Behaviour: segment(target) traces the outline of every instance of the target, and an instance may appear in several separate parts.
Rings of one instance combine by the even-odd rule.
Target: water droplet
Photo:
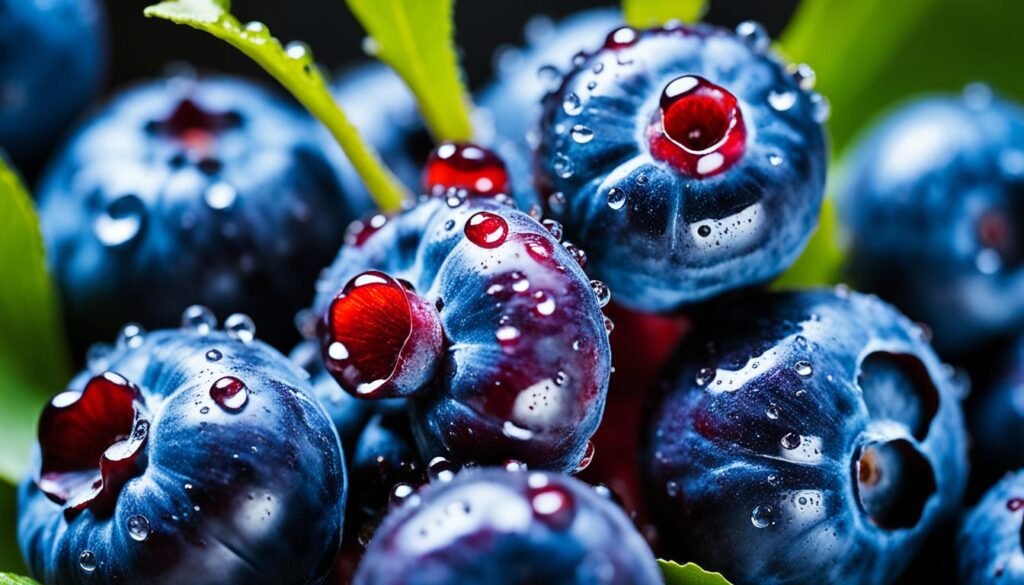
[[[770,474],[769,476],[768,474],[767,480],[768,484],[774,487],[777,487],[780,483],[778,476],[774,474]]]
[[[802,442],[802,438],[798,433],[789,432],[784,435],[781,440],[781,444],[784,449],[789,450],[793,450],[800,446]]]
[[[393,486],[389,498],[389,507],[392,509],[396,508],[417,497],[415,486],[405,483],[398,483]]]
[[[609,317],[605,315],[603,318],[604,325],[607,335],[610,335],[614,330],[615,326],[613,321]]]
[[[312,59],[312,54],[308,45],[301,41],[291,41],[285,47],[285,51],[288,57],[294,60],[301,61],[308,61]]]
[[[776,167],[780,166],[784,162],[784,158],[779,153],[773,153],[768,156],[768,160],[771,166]]]
[[[757,528],[765,528],[776,523],[776,513],[773,507],[769,505],[758,505],[753,510],[751,516],[751,523]]]
[[[509,232],[509,228],[505,219],[498,215],[487,211],[481,211],[473,215],[466,223],[464,229],[465,236],[470,242],[482,248],[489,249],[497,248],[505,242]]]
[[[591,141],[595,135],[594,131],[589,127],[581,124],[577,124],[572,127],[570,134],[571,138],[578,144],[585,144]]]
[[[256,326],[252,319],[247,315],[240,313],[234,313],[226,319],[224,324],[226,333],[233,339],[246,343],[250,342],[255,339]]]
[[[145,206],[141,199],[134,195],[126,195],[111,201],[103,212],[96,217],[93,223],[93,231],[98,240],[105,246],[114,247],[123,245],[135,239],[141,232],[145,216]]]
[[[622,209],[626,201],[626,193],[620,189],[616,188],[610,188],[607,194],[607,203],[610,208],[614,210]]]
[[[716,375],[716,369],[705,367],[703,368],[699,369],[695,377],[695,382],[698,386],[703,387],[711,383],[714,379]]]
[[[812,108],[812,116],[815,121],[820,124],[827,122],[830,117],[831,111],[831,106],[827,98],[817,92],[813,92],[810,96],[810,100]]]
[[[561,241],[563,236],[563,227],[561,223],[555,220],[551,219],[543,219],[542,224],[551,234],[557,241]]]
[[[211,349],[206,352],[205,356],[208,361],[213,362],[219,361],[223,356],[219,350],[215,349]]]
[[[116,345],[122,349],[135,349],[141,346],[145,340],[146,330],[141,326],[135,323],[129,323],[122,328],[117,337]]]
[[[799,376],[805,377],[810,377],[813,373],[813,367],[810,362],[805,360],[801,360],[794,365],[794,369]]]
[[[611,298],[611,290],[605,283],[599,280],[591,280],[590,283],[592,289],[597,298],[599,307],[603,307],[607,305]]]
[[[563,246],[568,253],[577,263],[581,267],[585,267],[587,260],[587,255],[583,250],[571,242],[567,241],[563,242]]]
[[[705,238],[710,236],[712,232],[711,226],[706,225],[700,225],[697,230],[697,234],[701,237]]]
[[[217,380],[211,387],[209,391],[211,397],[215,403],[225,410],[231,412],[237,412],[244,408],[248,399],[248,391],[246,385],[240,379],[230,376],[226,376]]]
[[[97,569],[97,560],[95,554],[90,550],[83,550],[79,556],[79,566],[84,573],[91,574]]]
[[[201,305],[192,305],[185,309],[181,318],[181,328],[186,331],[194,332],[200,335],[208,335],[217,325],[217,319],[210,309]]]
[[[458,466],[446,458],[438,456],[432,459],[428,464],[428,474],[433,479],[442,482],[447,482],[453,480],[458,469]]]
[[[565,97],[562,104],[563,109],[566,114],[572,116],[579,115],[583,109],[582,102],[579,96],[575,93],[570,92]]]
[[[680,491],[679,484],[675,481],[668,481],[665,486],[666,494],[670,497],[675,497],[679,495]]]
[[[556,303],[553,297],[545,291],[536,291],[533,298],[537,301],[536,308],[537,313],[542,316],[549,316],[553,314],[556,308]]]
[[[767,417],[772,420],[776,420],[779,416],[779,412],[778,407],[774,404],[769,404],[765,412]]]
[[[563,179],[568,179],[572,177],[574,173],[574,167],[572,161],[562,153],[555,153],[552,167],[557,176]]]
[[[816,73],[807,63],[801,63],[803,64],[794,65],[790,67],[791,74],[801,89],[808,91],[813,90],[816,84]]]
[[[548,207],[555,213],[560,213],[564,212],[566,204],[566,199],[564,193],[560,192],[556,192],[549,195],[548,200]]]
[[[137,514],[129,517],[127,521],[127,530],[130,537],[137,542],[141,542],[147,539],[150,532],[149,521],[145,516]]]
[[[501,344],[501,345],[506,346],[514,344],[519,338],[521,334],[519,330],[513,326],[506,325],[499,327],[496,331],[496,337]]]
[[[208,187],[204,193],[204,201],[211,209],[220,210],[225,210],[231,207],[236,201],[238,194],[234,187],[224,182],[218,182]]]
[[[771,41],[770,37],[765,28],[759,23],[752,21],[743,21],[736,28],[736,33],[747,46],[753,51],[757,53],[762,54],[767,51],[770,45]]]
[[[573,473],[579,473],[587,469],[593,460],[596,452],[596,449],[592,441],[588,441],[586,445],[585,452],[578,466],[574,469]]]
[[[768,102],[771,107],[777,111],[787,111],[795,105],[797,100],[797,95],[791,91],[785,91],[779,92],[775,91],[771,91],[768,96]]]

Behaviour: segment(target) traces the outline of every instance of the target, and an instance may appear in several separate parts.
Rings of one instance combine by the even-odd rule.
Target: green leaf
[[[17,539],[17,507],[16,486],[0,482],[0,571],[9,571],[17,573],[25,573],[26,569],[21,557]],[[0,585],[4,582],[0,580]]]
[[[0,291],[0,394],[3,398],[0,419],[0,479],[15,483],[24,472],[36,435],[36,424],[40,411],[47,400],[63,388],[69,378],[70,368],[55,292],[45,267],[45,257],[38,219],[31,200],[16,174],[0,156],[0,262],[5,276]]]
[[[39,585],[37,582],[29,578],[9,573],[0,573],[0,585]]]
[[[296,97],[303,105],[327,127],[338,142],[381,209],[387,211],[397,210],[408,196],[407,190],[381,161],[375,150],[363,141],[355,128],[333,98],[319,69],[315,64],[309,48],[301,43],[293,43],[285,47],[273,36],[265,25],[256,21],[243,26],[229,11],[229,0],[168,0],[144,9],[145,16],[163,19],[204,31],[232,45],[261,66]]]
[[[436,140],[466,141],[472,138],[469,97],[463,82],[454,45],[453,14],[454,0],[346,0],[350,9],[372,38],[375,55],[397,72],[417,98],[422,115]]]
[[[773,284],[773,288],[780,289],[807,288],[836,283],[840,281],[844,259],[844,253],[839,244],[838,229],[838,220],[833,199],[827,196],[823,202],[818,228],[798,261],[777,280]]]
[[[625,21],[631,26],[638,28],[648,28],[663,25],[674,20],[690,23],[698,22],[705,14],[707,7],[707,0],[623,0],[622,9]]]
[[[714,572],[707,572],[694,563],[688,563],[684,565],[680,565],[672,561],[659,560],[658,562],[663,574],[665,581],[665,585],[732,585],[720,573]]]

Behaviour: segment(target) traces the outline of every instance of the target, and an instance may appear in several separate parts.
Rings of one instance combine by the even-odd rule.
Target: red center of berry
[[[727,90],[699,76],[687,75],[676,79],[667,84],[661,96],[660,107],[648,128],[647,133],[651,154],[656,158],[673,166],[687,175],[702,178],[723,172],[732,166],[742,155],[745,149],[746,131],[737,99]]]
[[[363,398],[384,398],[410,395],[421,389],[433,376],[444,345],[444,335],[437,309],[401,282],[382,272],[368,271],[353,278],[331,304],[326,317],[326,331],[322,341],[322,350],[327,368],[346,391]]]
[[[179,103],[175,109],[166,119],[154,122],[149,125],[151,130],[171,137],[193,148],[200,149],[207,147],[217,134],[240,126],[242,122],[240,115],[236,112],[211,112],[204,109],[190,99],[186,98]]]
[[[604,47],[607,49],[616,50],[626,48],[635,44],[639,37],[638,32],[633,27],[625,26],[614,30],[606,37]]]
[[[99,513],[109,513],[121,488],[127,481],[141,472],[143,449],[148,437],[149,422],[141,417],[142,397],[139,389],[117,374],[108,372],[90,380],[82,392],[68,391],[57,395],[44,410],[39,425],[39,440],[42,461],[38,483],[40,489],[53,501],[67,505],[66,513],[73,514],[88,507]]]
[[[504,218],[491,212],[482,211],[471,216],[465,225],[464,232],[468,240],[477,246],[488,249],[498,248],[507,238],[509,231],[508,225]]]
[[[443,143],[432,152],[426,164],[424,174],[424,187],[429,194],[440,195],[451,189],[465,190],[472,194],[484,196],[491,196],[509,192],[509,177],[504,162],[493,152],[470,143]]]

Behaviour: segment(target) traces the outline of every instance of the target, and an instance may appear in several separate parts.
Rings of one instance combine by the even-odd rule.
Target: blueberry
[[[513,183],[514,194],[522,209],[527,209],[530,203],[538,203],[532,182],[524,178],[532,176],[532,153],[537,140],[542,100],[546,93],[556,89],[561,74],[572,66],[574,55],[599,48],[609,32],[622,24],[621,12],[613,9],[602,8],[582,11],[556,23],[542,17],[533,18],[527,26],[526,35],[527,45],[521,48],[503,47],[494,55],[495,77],[478,95],[478,124],[482,141],[500,154],[518,180]]]
[[[150,328],[174,326],[182,310],[191,303],[205,304],[219,313],[246,311],[261,324],[261,336],[278,345],[295,341],[293,314],[301,308],[318,273],[342,243],[342,227],[364,210],[346,202],[314,137],[310,120],[259,86],[233,78],[171,79],[145,83],[120,94],[72,138],[44,179],[40,191],[40,215],[51,267],[64,299],[70,332],[79,345],[114,336],[118,322],[137,321]]]
[[[967,352],[997,337],[1021,330],[1024,323],[1024,225],[1024,112],[1018,106],[993,97],[985,87],[971,86],[962,98],[936,97],[913,101],[887,117],[858,144],[848,169],[849,180],[839,199],[841,219],[850,236],[849,273],[857,286],[879,294],[933,329],[936,348],[945,353]]]
[[[958,542],[959,550],[960,585],[984,585],[996,583],[1003,585],[1019,585],[1024,583],[1024,470],[1006,476],[986,494],[973,510],[967,515],[961,529]]]
[[[737,584],[889,583],[896,579],[927,537],[956,512],[966,482],[966,441],[957,388],[914,324],[877,298],[841,290],[765,295],[710,309],[684,342],[652,414],[644,463],[649,496],[669,556],[721,571]]]
[[[968,411],[968,421],[973,441],[972,455],[978,467],[996,477],[1008,471],[1024,468],[1024,339],[1020,339],[1001,359],[993,360],[995,364],[992,368],[996,372],[993,383],[973,394],[971,407]]]
[[[92,352],[92,362],[46,407],[39,424],[39,455],[19,494],[19,542],[32,573],[45,583],[319,583],[327,575],[340,543],[345,502],[346,478],[338,437],[300,371],[272,348],[254,339],[244,317],[228,318],[225,331],[218,331],[208,310],[194,310],[187,328],[146,333],[134,326],[126,327],[116,348]]]
[[[364,64],[342,71],[332,85],[332,93],[364,140],[377,149],[383,161],[405,185],[414,191],[419,190],[423,165],[434,144],[422,121],[415,99],[404,83],[390,68],[378,62]],[[370,202],[369,194],[355,170],[333,137],[323,131],[324,149],[337,170],[345,193],[353,201]]]
[[[432,485],[390,514],[372,539],[355,580],[356,585],[484,584],[493,585],[604,583],[611,585],[650,585],[663,583],[653,555],[620,508],[577,480],[550,473],[496,470],[463,471],[450,481]]]
[[[805,67],[791,73],[754,37],[707,26],[682,26],[641,31],[623,27],[611,33],[602,48],[579,59],[557,90],[546,97],[536,160],[539,184],[553,217],[564,223],[567,236],[588,251],[591,272],[610,286],[623,306],[659,313],[773,279],[797,258],[816,225],[824,187],[827,154],[822,123],[827,109],[823,98],[812,91],[813,77]]]
[[[0,147],[8,151],[15,162],[26,167],[37,162],[55,139],[102,89],[107,57],[106,23],[103,3],[96,0],[61,0],[42,2],[19,0],[0,0],[0,127]]]
[[[500,464],[511,458],[537,468],[571,471],[583,461],[588,441],[600,421],[610,370],[610,350],[600,300],[576,260],[549,230],[535,220],[488,197],[471,196],[466,199],[425,197],[418,205],[393,217],[359,224],[320,283],[312,314],[317,318],[325,365],[345,390],[362,399],[408,398],[413,427],[423,458],[446,457],[456,463]]]

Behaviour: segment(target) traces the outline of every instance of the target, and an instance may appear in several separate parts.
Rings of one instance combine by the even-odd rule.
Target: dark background
[[[248,59],[226,44],[202,33],[166,22],[143,18],[142,10],[149,3],[144,0],[106,0],[112,25],[113,51],[112,87],[116,87],[130,80],[160,75],[169,63],[186,60],[203,70],[240,73],[252,76],[263,75]],[[281,41],[302,40],[310,45],[318,62],[331,70],[362,56],[361,43],[365,34],[348,11],[344,0],[234,0],[232,12],[244,21],[257,20],[264,22]],[[457,41],[462,51],[464,69],[473,88],[487,81],[491,67],[491,58],[498,45],[521,43],[523,27],[532,15],[543,14],[556,19],[584,8],[600,6],[616,6],[619,2],[596,0],[457,0],[455,9]],[[711,2],[707,22],[732,26],[743,20],[756,20],[765,25],[775,38],[792,15],[797,0],[718,0]]]

